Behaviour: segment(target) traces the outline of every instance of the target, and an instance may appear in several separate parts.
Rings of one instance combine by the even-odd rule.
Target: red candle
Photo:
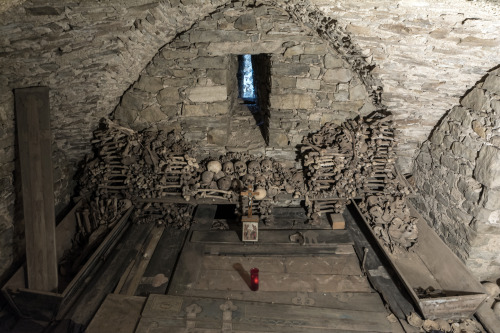
[[[257,291],[259,287],[259,269],[257,268],[252,268],[250,271],[251,282],[251,286],[250,287],[252,291]]]

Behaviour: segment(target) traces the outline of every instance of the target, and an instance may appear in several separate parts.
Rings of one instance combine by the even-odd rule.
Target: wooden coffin
[[[355,203],[357,209],[383,252],[389,260],[397,274],[409,292],[425,319],[458,319],[471,317],[485,299],[487,295],[479,281],[468,269],[463,263],[440,238],[408,201],[407,202],[412,217],[417,217],[418,241],[411,251],[400,251],[397,255],[392,253],[382,245],[358,207]],[[424,297],[417,294],[416,289],[421,288],[425,290],[430,287],[439,292],[443,296]]]
[[[84,287],[89,282],[90,277],[109,254],[125,230],[128,225],[128,219],[133,209],[132,206],[121,218],[99,246],[71,281],[65,281],[60,278],[58,292],[46,292],[28,289],[26,275],[26,267],[24,266],[19,269],[2,288],[2,292],[13,308],[21,317],[47,321],[55,318],[55,316],[60,317],[67,311]],[[58,259],[62,258],[64,251],[71,248],[71,241],[77,229],[76,212],[78,208],[83,204],[80,200],[75,206],[56,227],[56,250]]]

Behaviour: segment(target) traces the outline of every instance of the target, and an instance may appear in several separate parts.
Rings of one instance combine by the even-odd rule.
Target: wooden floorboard
[[[185,238],[186,238],[187,230],[181,230],[169,227],[166,228],[149,262],[149,264],[137,289],[135,295],[140,296],[146,296],[151,293],[160,294],[165,294],[173,272]]]
[[[146,301],[146,297],[130,296],[113,294],[109,294],[90,323],[85,332],[88,333],[107,333],[111,332],[128,333],[133,333],[139,321],[143,307]]]
[[[328,293],[322,292],[318,293],[304,292],[276,292],[259,290],[258,292],[250,291],[236,291],[214,290],[188,290],[183,294],[186,296],[240,300],[279,304],[298,305],[336,309],[353,310],[371,312],[380,312],[384,307],[383,303],[378,293],[350,293],[346,292],[338,293]]]
[[[260,257],[238,256],[216,256],[206,255],[203,260],[203,269],[207,270],[215,267],[219,270],[223,270],[234,271],[236,263],[245,268],[259,267],[263,271],[274,273],[279,273],[308,272],[314,274],[328,274],[351,275],[362,275],[357,255],[353,254],[345,254],[316,257],[308,256],[299,256],[289,257],[285,256],[277,257]]]
[[[262,332],[266,331],[281,332],[337,332],[403,332],[399,323],[392,323],[388,321],[386,312],[370,312],[347,310],[335,310],[294,305],[270,304],[257,302],[189,297],[175,297],[163,295],[151,295],[148,299],[142,313],[142,317],[137,329],[136,333],[151,332],[164,332],[173,326],[197,329],[202,332],[206,329],[226,329],[238,332]]]
[[[283,273],[270,273],[261,271],[259,274],[260,283],[259,290],[266,291],[323,292],[371,292],[371,289],[365,277],[361,276],[344,275],[318,274],[301,273],[297,274]],[[233,271],[228,271],[210,270],[201,273],[197,282],[193,286],[194,289],[210,290],[228,290],[245,291],[249,290],[249,286],[239,272]]]

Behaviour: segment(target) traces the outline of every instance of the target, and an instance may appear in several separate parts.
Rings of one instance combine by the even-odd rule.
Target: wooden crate
[[[121,218],[73,279],[67,284],[60,281],[59,292],[45,292],[27,289],[26,270],[25,265],[19,269],[2,288],[2,292],[18,315],[22,317],[48,321],[63,316],[89,281],[90,277],[109,254],[125,230],[128,225],[128,219],[133,209],[132,206]],[[77,228],[76,213],[77,209],[83,204],[80,200],[75,206],[56,227],[56,244],[57,258],[61,258],[65,250],[71,248],[71,240]]]
[[[384,253],[387,257],[401,280],[408,290],[411,296],[423,315],[427,319],[455,319],[468,318],[472,316],[487,296],[480,282],[468,269],[464,264],[439,237],[414,208],[411,203],[407,201],[412,217],[417,217],[418,241],[411,252],[403,251],[395,256],[383,246],[375,236],[367,221],[355,203],[356,208]],[[416,287],[426,289],[430,287],[442,291],[446,296],[428,298],[420,297],[415,291]]]

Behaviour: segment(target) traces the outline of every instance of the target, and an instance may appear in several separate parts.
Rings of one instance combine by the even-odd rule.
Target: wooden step
[[[387,318],[388,314],[384,311],[378,312],[371,312],[348,310],[336,310],[298,305],[287,305],[235,300],[218,299],[194,297],[183,297],[164,295],[150,295],[142,312],[142,316],[136,331],[137,333],[172,332],[219,332],[223,331],[242,332],[404,332],[398,323],[391,323]]]

